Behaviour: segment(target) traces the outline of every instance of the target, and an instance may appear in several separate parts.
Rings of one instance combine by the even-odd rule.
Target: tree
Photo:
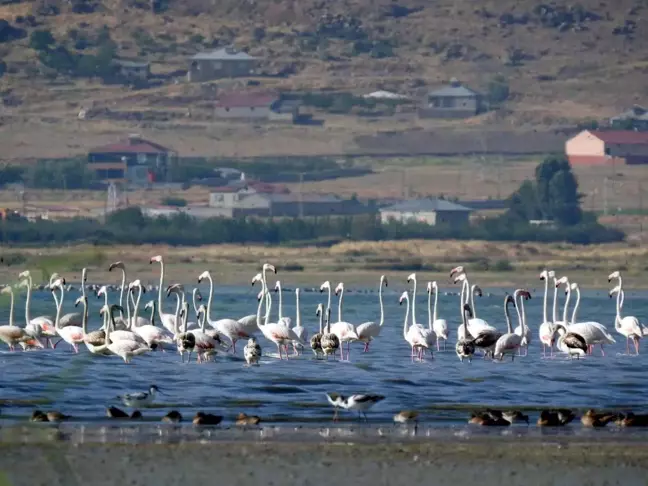
[[[31,48],[37,51],[47,51],[49,47],[55,44],[55,40],[50,30],[37,30],[33,31],[30,37],[30,42],[29,44]]]
[[[578,183],[565,156],[548,156],[535,170],[536,182],[536,189],[539,208],[544,219],[553,220],[562,225],[576,225],[582,220],[582,212],[580,208],[580,201],[581,197],[578,193]]]
[[[510,91],[509,84],[505,77],[501,74],[496,76],[489,82],[488,87],[488,98],[490,103],[494,105],[498,105],[504,102],[508,99],[510,95]]]
[[[508,212],[510,216],[517,220],[528,221],[542,218],[542,214],[540,210],[538,200],[536,188],[532,181],[528,180],[522,183],[518,190],[509,197],[508,202]]]

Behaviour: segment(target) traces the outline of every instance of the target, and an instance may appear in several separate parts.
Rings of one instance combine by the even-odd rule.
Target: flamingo
[[[461,362],[466,358],[468,358],[470,363],[472,361],[472,357],[475,352],[475,347],[471,339],[462,338],[464,339],[460,339],[456,342],[455,351]],[[469,304],[462,304],[462,325],[464,328],[464,335],[467,335],[467,322],[470,317],[472,311]]]
[[[493,357],[502,360],[505,354],[510,354],[513,361],[516,354],[522,344],[524,338],[519,334],[513,331],[509,312],[508,308],[508,304],[512,302],[515,304],[519,295],[521,300],[525,298],[530,298],[530,293],[522,289],[517,289],[514,294],[513,300],[509,294],[505,299],[504,306],[508,332],[500,337],[497,341],[494,348]],[[521,327],[524,322],[519,310],[519,306],[515,305],[518,310],[518,317]]]
[[[296,301],[296,324],[294,328],[292,328],[293,332],[297,335],[302,343],[308,342],[308,332],[301,324],[300,301],[300,289],[296,287],[295,291]],[[293,347],[296,355],[300,354],[298,350],[303,350],[304,345],[299,342],[293,342]]]
[[[344,290],[344,285],[341,281],[335,289],[335,295],[339,296],[338,311],[338,321],[331,326],[331,332],[337,335],[340,341],[340,348],[341,360],[344,360],[343,345],[346,341],[347,345],[347,361],[350,360],[350,343],[358,339],[358,337],[354,325],[348,322],[342,321],[342,310]]]
[[[220,347],[220,342],[205,332],[206,322],[206,309],[204,305],[200,305],[198,320],[201,326],[201,329],[193,329],[188,332],[186,327],[189,309],[189,304],[185,302],[181,311],[185,330],[184,335],[191,333],[193,336],[194,349],[196,350],[198,363],[206,361],[207,357],[215,353],[217,348]],[[189,363],[190,356],[188,360]]]
[[[548,318],[547,308],[548,304],[548,294],[549,278],[555,278],[555,272],[544,270],[540,275],[540,280],[544,281],[545,287],[543,302],[543,321],[539,328],[539,338],[543,348],[543,356],[546,356],[546,347],[549,346],[551,356],[553,356],[554,335],[555,335],[554,321],[549,321]],[[556,288],[554,284],[554,305],[556,298]]]
[[[335,352],[341,345],[340,341],[336,334],[332,333],[330,325],[331,317],[331,310],[330,306],[326,309],[327,316],[326,318],[327,322],[326,331],[322,335],[320,343],[322,351],[328,360],[328,356],[332,354],[335,359]]]
[[[118,305],[114,304],[109,307],[105,306],[101,307],[100,314],[103,315],[109,312],[109,323],[106,329],[106,340],[108,349],[112,354],[120,357],[126,364],[130,364],[133,357],[145,354],[151,350],[149,347],[138,342],[125,339],[123,340],[111,341],[111,331],[115,323],[115,317],[114,313],[118,310],[123,314],[123,309],[120,309]]]
[[[519,324],[514,330],[514,332],[522,337],[522,340],[518,350],[519,355],[522,356],[521,349],[525,347],[525,352],[524,356],[528,356],[528,347],[531,342],[531,332],[526,323],[526,316],[524,306],[524,300],[527,300],[531,298],[531,294],[527,291],[523,289],[518,289],[520,297],[520,306],[515,305],[518,316]],[[515,298],[517,303],[517,295]]]
[[[9,324],[0,326],[0,340],[7,344],[11,352],[14,351],[16,344],[35,345],[41,347],[43,347],[42,343],[28,334],[24,329],[18,326],[14,325],[14,294],[11,286],[4,286],[0,292],[1,293],[10,293],[10,307]]]
[[[591,353],[594,345],[599,344],[601,347],[601,355],[605,355],[603,347],[604,344],[611,344],[616,342],[614,338],[610,335],[605,326],[600,323],[594,321],[582,322],[575,322],[580,301],[580,291],[577,283],[571,283],[569,286],[569,290],[575,290],[577,295],[576,302],[572,314],[571,322],[568,327],[568,331],[574,332],[582,336],[587,341]]]
[[[383,289],[383,284],[386,288],[389,285],[385,275],[381,275],[380,279],[378,297],[379,295],[380,318],[380,322],[370,321],[361,324],[356,327],[356,333],[358,336],[358,341],[365,343],[364,350],[363,352],[368,352],[371,341],[379,336],[384,324]]]
[[[86,347],[92,354],[110,355],[111,353],[108,348],[108,344],[106,341],[106,332],[103,330],[99,330],[87,333],[88,307],[87,296],[82,295],[75,301],[75,307],[82,303],[84,307],[82,318],[83,342],[85,343]]]
[[[282,290],[281,283],[278,279],[275,284],[275,292],[278,293],[278,311],[279,315],[278,319],[278,323],[286,325],[287,327],[291,327],[292,322],[291,318],[283,315],[283,307]]]
[[[615,292],[617,294],[616,307],[615,329],[621,334],[626,337],[626,348],[627,354],[630,354],[629,345],[629,340],[632,339],[635,347],[636,354],[639,354],[639,341],[643,335],[643,329],[638,319],[634,316],[627,316],[622,318],[621,315],[623,292],[622,286],[623,284],[620,271],[615,271],[608,276],[608,282],[610,282],[614,279],[618,279],[618,285],[610,291],[610,299]]]
[[[43,335],[46,339],[46,343],[52,348],[51,338],[57,336],[56,330],[54,326],[54,318],[48,315],[42,315],[34,318],[30,318],[31,297],[33,282],[31,274],[29,270],[19,273],[19,278],[23,279],[21,284],[27,288],[27,292],[25,308],[25,317],[26,321],[25,332],[37,339],[40,339]]]
[[[76,311],[72,313],[68,313],[60,317],[59,327],[75,326],[80,328],[82,321],[82,315]],[[86,294],[85,287],[87,280],[87,269],[83,267],[81,277],[81,292],[84,297]],[[55,301],[57,295],[53,294]],[[63,284],[65,284],[65,279],[63,279]]]
[[[294,341],[300,341],[299,337],[291,329],[280,323],[269,323],[269,317],[272,301],[268,299],[268,307],[263,326],[261,323],[261,309],[263,302],[264,292],[268,295],[267,287],[264,284],[264,287],[258,295],[259,302],[257,312],[257,324],[259,329],[267,339],[277,345],[279,355],[279,359],[283,359],[281,351],[281,346],[286,346]],[[288,353],[286,348],[286,359],[288,359]]]
[[[434,331],[437,338],[437,351],[440,350],[439,340],[443,338],[444,344],[444,351],[446,346],[446,342],[448,338],[448,327],[446,319],[438,319],[437,313],[438,303],[438,294],[439,292],[436,280],[431,282],[428,282],[427,288],[428,296],[428,306],[429,328]],[[430,302],[432,293],[434,293],[434,308],[433,315],[430,314]]]
[[[477,285],[470,285],[469,283],[467,274],[463,266],[458,266],[451,270],[450,275],[451,279],[455,275],[454,283],[462,282],[462,296],[465,296],[465,303],[470,303],[472,313],[474,317],[470,319],[468,323],[470,332],[471,328],[475,330],[475,335],[484,330],[488,330],[495,331],[496,329],[488,324],[485,320],[477,317],[477,312],[474,297],[476,292],[481,298],[482,294],[481,288]]]
[[[568,330],[564,324],[558,324],[557,327],[558,338],[556,344],[557,348],[561,351],[566,353],[571,357],[575,356],[579,359],[586,354],[587,354],[588,348],[585,338],[579,334]]]
[[[256,314],[251,314],[238,319],[238,322],[242,325],[244,330],[250,333],[254,333],[258,330],[256,320]],[[251,285],[254,286],[256,282],[260,282],[267,281],[267,271],[269,270],[276,274],[276,270],[274,266],[268,263],[264,263],[262,267],[262,272],[257,274],[252,280]]]
[[[120,288],[120,293],[119,304],[123,309],[124,301],[123,303],[124,294],[126,287],[126,271],[125,264],[121,261],[113,263],[109,266],[108,270],[110,273],[114,269],[120,269],[122,274],[122,278]],[[120,321],[126,322],[122,311],[120,314]]]
[[[133,331],[144,340],[149,347],[159,346],[164,352],[164,345],[170,345],[174,342],[173,337],[164,329],[159,328],[154,325],[154,314],[152,313],[150,323],[143,325],[132,326]],[[139,319],[137,315],[143,288],[141,281],[138,279],[129,284],[129,293],[136,288],[139,290],[137,299],[135,303],[133,321],[139,323]],[[152,304],[153,308],[151,312],[155,312],[155,301],[150,301],[147,305]]]
[[[408,292],[404,291],[399,300],[399,304],[401,305],[405,302],[406,306],[403,335],[405,340],[411,347],[411,360],[414,362],[415,350],[419,359],[422,359],[422,355],[421,350],[428,347],[428,343],[424,333],[427,331],[421,327],[412,325],[408,328],[409,310],[410,305]]]
[[[324,313],[323,304],[319,303],[317,307],[316,312],[316,316],[319,317],[319,332],[313,335],[310,340],[311,349],[312,349],[317,359],[324,353],[323,352],[321,341],[323,334],[323,317]]]
[[[158,311],[160,320],[162,324],[170,333],[174,334],[176,329],[176,324],[179,312],[179,308],[177,306],[175,314],[163,313],[163,299],[162,295],[164,286],[164,280],[165,270],[163,258],[161,255],[150,257],[150,264],[156,263],[160,263],[160,276],[158,296]]]
[[[78,345],[84,342],[83,340],[84,336],[83,328],[78,326],[72,325],[61,327],[61,311],[64,299],[65,292],[64,288],[65,282],[63,278],[58,278],[52,283],[51,290],[54,295],[57,288],[61,291],[60,301],[57,301],[57,310],[55,320],[55,327],[59,335],[66,343],[70,344],[75,352],[78,353]],[[57,342],[54,347],[58,344]]]
[[[637,317],[632,316],[621,317],[621,299],[623,291],[620,285],[618,285],[609,292],[609,295],[611,299],[615,293],[617,295],[616,306],[615,329],[626,338],[626,353],[630,355],[629,344],[629,340],[632,339],[635,349],[635,353],[639,355],[639,341],[642,336],[642,329]]]
[[[221,334],[227,337],[232,342],[232,353],[236,354],[236,342],[240,339],[249,339],[259,329],[250,329],[249,325],[242,321],[229,318],[225,318],[214,321],[210,318],[214,291],[213,290],[214,287],[213,280],[209,271],[204,271],[198,278],[198,284],[205,278],[209,280],[210,288],[206,313],[206,319],[209,324]],[[265,288],[265,280],[261,283]]]
[[[412,308],[412,326],[419,327],[423,332],[422,334],[426,340],[428,346],[424,347],[419,347],[419,359],[423,359],[424,350],[429,349],[432,354],[431,348],[437,343],[437,337],[435,332],[434,332],[430,323],[428,328],[416,322],[415,312],[417,281],[416,274],[414,272],[408,276],[407,283],[413,282],[413,290],[411,306]],[[429,306],[428,308],[428,314],[429,312]]]

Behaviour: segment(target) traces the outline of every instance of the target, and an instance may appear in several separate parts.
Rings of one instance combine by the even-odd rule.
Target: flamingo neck
[[[121,269],[122,273],[122,277],[120,293],[119,305],[123,308],[124,303],[123,305],[124,294],[126,282],[126,271],[123,269]],[[120,311],[120,314],[123,319],[123,311]],[[82,289],[84,287],[82,282]],[[128,299],[128,294],[127,296],[127,301]]]
[[[164,278],[164,274],[165,270],[163,261],[160,261],[160,279],[159,283],[158,302],[158,313],[161,321],[163,317],[163,298]],[[176,320],[178,319],[179,309],[179,303],[176,310]]]
[[[206,317],[205,318],[207,322],[212,323],[211,314],[212,304],[213,300],[214,286],[213,279],[210,273],[208,271],[207,277],[209,281],[209,289],[210,287],[206,313]]]
[[[130,331],[132,323],[131,314],[131,308],[129,295],[127,295],[126,298],[127,321],[126,325],[126,329]],[[129,288],[128,294],[132,293],[131,292]]]
[[[320,336],[323,332],[323,314],[324,314],[323,310],[320,310],[319,315],[319,330]]]
[[[508,308],[509,300],[507,299],[505,303],[505,315],[507,326],[508,333],[511,334],[513,333],[511,322],[509,310]]]
[[[12,291],[10,286],[10,309],[9,322],[9,326],[13,326],[14,324],[14,294],[13,289]]]
[[[179,293],[176,293],[176,298],[177,302],[175,315],[174,328],[175,333],[178,334],[180,331],[180,311],[181,297]]]
[[[563,313],[563,317],[564,325],[568,326],[569,322],[567,319],[568,312],[568,308],[571,295],[571,289],[569,288],[569,284],[567,284],[566,295],[566,299],[564,305]]]
[[[296,291],[296,325],[297,327],[301,327],[301,323],[300,302],[300,293],[298,288]]]
[[[522,327],[522,315],[521,317],[520,307],[518,303],[518,297],[520,297],[520,293],[516,290],[514,293],[514,298],[516,311],[519,325]]]
[[[153,326],[155,326],[155,319],[156,305],[157,305],[154,300],[153,302],[151,312],[150,320],[150,324]]]
[[[82,329],[83,335],[87,335],[87,322],[88,312],[87,303],[87,299],[84,297],[82,300],[83,304],[82,325]]]
[[[434,323],[437,319],[438,317],[437,304],[438,306],[438,293],[439,291],[438,286],[433,287],[433,289],[435,293],[434,304],[433,319]]]
[[[383,280],[382,277],[380,281],[379,296],[380,315],[380,319],[379,326],[382,327],[384,323],[384,316],[383,295]]]
[[[61,298],[59,301],[55,296],[55,300],[57,303],[57,310],[55,320],[55,328],[57,329],[61,329],[60,322],[60,317],[62,306],[64,294],[64,290],[63,290],[62,286],[60,287],[61,291]],[[55,290],[54,289],[53,295],[55,294]]]
[[[580,301],[580,291],[579,287],[576,287],[576,300],[574,308],[572,312],[571,320],[571,324],[577,323],[576,322],[576,318],[579,305]]]
[[[411,305],[412,325],[415,325],[416,323],[415,306],[416,302],[417,284],[417,280],[415,277],[413,280],[413,293],[411,303]]]
[[[266,287],[267,300],[267,304],[264,325],[268,325],[270,317],[272,302],[271,296]]]
[[[619,288],[619,292],[617,293],[616,302],[616,312],[615,327],[620,327],[621,319],[621,307],[620,302],[622,290],[623,289]]]
[[[342,322],[342,309],[343,303],[344,287],[341,287],[340,292],[338,308],[338,322]]]
[[[30,315],[31,293],[32,282],[31,275],[27,278],[28,284],[25,309],[25,315],[26,325],[30,324],[31,318],[30,320]]]
[[[408,324],[409,312],[409,307],[410,303],[409,302],[409,298],[407,298],[406,301],[406,307],[404,323],[404,329],[403,334],[405,339],[407,339]]]
[[[141,300],[143,289],[142,285],[138,285],[138,294],[137,298],[134,303],[133,308],[133,324],[134,326],[138,318],[139,307]]]
[[[477,318],[477,314],[475,305],[474,294],[475,285],[474,285],[470,287],[470,302],[473,315],[474,318]]]
[[[543,302],[543,323],[547,323],[547,319],[548,293],[548,277],[547,277],[543,280],[545,280],[545,288]]]
[[[427,305],[428,309],[428,326],[431,331],[433,328],[433,324],[432,326],[433,321],[431,305],[432,295],[433,290],[432,287],[428,293]]]
[[[282,290],[281,285],[279,281],[277,281],[277,291],[279,295],[278,298],[278,317],[279,321],[281,321],[283,317],[283,307]]]
[[[554,289],[553,302],[552,319],[554,323],[556,323],[558,319],[558,309],[557,311],[558,303],[558,287],[556,284],[556,280],[555,278],[553,279]]]

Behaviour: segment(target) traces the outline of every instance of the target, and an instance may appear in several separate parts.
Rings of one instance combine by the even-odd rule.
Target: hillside
[[[648,26],[646,0],[584,0],[578,3],[519,0],[482,1],[460,0],[353,0],[330,2],[319,0],[221,0],[217,2],[164,0],[38,0],[0,5],[0,16],[7,21],[0,26],[0,54],[5,72],[0,81],[3,100],[0,134],[5,159],[56,156],[83,152],[83,148],[135,130],[173,144],[182,154],[253,155],[263,153],[339,153],[354,144],[354,137],[380,131],[453,129],[468,130],[513,129],[540,130],[590,119],[602,119],[644,100],[646,89]],[[498,74],[510,85],[510,97],[499,110],[462,122],[419,120],[414,118],[361,119],[355,116],[325,115],[325,127],[258,127],[213,121],[210,114],[216,90],[208,84],[185,84],[182,71],[188,67],[187,57],[201,50],[232,43],[265,60],[260,86],[288,90],[341,90],[361,93],[376,89],[390,89],[416,97],[454,77],[483,93]],[[35,30],[51,30],[56,45],[73,54],[101,56],[108,40],[117,57],[151,61],[158,86],[135,90],[119,84],[105,84],[89,77],[73,76],[44,65],[29,39]],[[220,90],[245,87],[245,80],[213,84]],[[80,108],[91,109],[98,115],[82,121],[76,118]]]

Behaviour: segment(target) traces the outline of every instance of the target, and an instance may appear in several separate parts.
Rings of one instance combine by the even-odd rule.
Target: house
[[[117,59],[113,61],[120,76],[121,77],[129,81],[146,81],[150,76],[150,64],[151,63]]]
[[[610,125],[615,128],[631,129],[644,130],[648,130],[648,110],[645,108],[635,104],[631,109],[617,116],[610,119]]]
[[[423,118],[468,118],[476,115],[479,111],[480,95],[476,92],[464,86],[457,80],[453,78],[448,86],[428,93],[425,98],[423,103],[419,110],[419,116]]]
[[[363,95],[363,98],[367,99],[382,100],[407,100],[408,98],[407,96],[387,91],[383,90],[379,90]]]
[[[201,82],[215,79],[241,77],[250,76],[254,74],[255,70],[258,66],[259,59],[249,55],[230,46],[223,48],[207,52],[199,53],[191,57],[191,61],[187,76],[189,82]]]
[[[152,180],[153,169],[159,173],[165,173],[172,161],[177,158],[177,154],[172,150],[161,145],[144,139],[140,135],[132,134],[125,140],[92,149],[88,154],[88,168],[96,172],[97,177],[101,180],[117,182],[125,182],[136,185],[148,185]]]
[[[260,184],[252,185],[248,184],[240,187],[225,186],[216,190],[210,194],[210,207],[220,211],[219,216],[232,218],[249,216],[270,217],[297,217],[343,215],[364,214],[371,213],[371,209],[354,199],[346,200],[334,196],[313,194],[292,194],[285,188],[279,186],[277,191],[269,184]]]
[[[472,209],[443,199],[419,199],[406,201],[386,207],[380,209],[381,220],[384,224],[393,220],[401,222],[420,222],[435,226],[438,225],[447,225],[457,227],[469,225],[469,219]]]
[[[221,95],[215,104],[214,117],[225,119],[255,120],[284,121],[294,123],[299,116],[299,106],[300,102],[297,100],[283,100],[275,94],[269,93],[249,93],[241,92]]]
[[[565,144],[565,152],[570,164],[575,165],[635,164],[648,164],[648,132],[626,131],[615,130],[609,131],[596,131],[584,130],[568,140]]]

